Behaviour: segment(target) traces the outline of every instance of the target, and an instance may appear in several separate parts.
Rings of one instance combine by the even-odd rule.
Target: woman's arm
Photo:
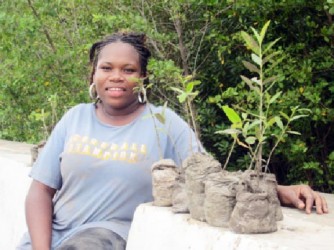
[[[26,209],[26,219],[30,236],[32,243],[32,249],[37,250],[41,249],[46,250],[51,248],[52,216],[53,208],[52,203],[52,199],[56,191],[56,190],[43,184],[39,181],[33,180],[31,185],[27,196],[25,205]]]
[[[307,185],[301,185],[281,186],[279,185],[277,189],[279,199],[282,205],[293,206],[299,209],[305,210],[307,214],[311,214],[311,210],[314,205],[318,214],[329,213],[327,203],[324,197],[323,197],[317,192],[313,190]]]

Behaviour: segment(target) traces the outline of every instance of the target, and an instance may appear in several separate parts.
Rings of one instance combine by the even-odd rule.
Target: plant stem
[[[200,152],[200,144],[198,136],[198,132],[196,123],[194,114],[192,109],[191,102],[189,99],[187,101],[188,107],[190,114],[191,120],[195,135],[196,142],[198,147],[198,151]],[[190,146],[191,148],[191,143]]]
[[[279,143],[283,137],[284,133],[285,134],[288,127],[290,123],[291,118],[294,116],[295,112],[295,111],[294,109],[291,115],[290,114],[290,119],[288,121],[286,125],[283,129],[278,138],[274,146],[270,152],[267,160],[265,168],[265,172],[267,172],[269,163],[271,159],[273,153],[277,147]]]
[[[260,123],[259,125],[260,135],[258,147],[256,153],[256,163],[255,167],[257,172],[259,173],[261,171],[262,161],[262,153],[263,137],[264,133],[263,128],[263,122],[264,124],[263,117],[263,92],[264,94],[263,87],[263,82],[264,74],[263,76],[262,49],[262,45],[260,41],[259,48],[260,48],[259,55],[260,60],[261,58],[260,71],[260,92],[259,96],[260,98],[259,105],[259,109]]]
[[[223,169],[224,170],[225,170],[227,166],[231,156],[233,150],[236,142],[237,140],[235,137],[232,145],[229,151],[228,157],[227,158],[224,164]]]
[[[154,114],[153,113],[149,102],[147,100],[148,109],[149,107],[150,115],[151,115],[153,120],[154,128],[156,134],[157,140],[159,151],[159,156],[160,160],[163,159],[163,155],[161,145],[160,139],[158,131],[158,128],[156,123]]]

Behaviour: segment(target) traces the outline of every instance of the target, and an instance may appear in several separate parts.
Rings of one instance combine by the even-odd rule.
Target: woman
[[[80,104],[68,111],[56,126],[30,174],[33,179],[26,201],[26,215],[29,233],[25,235],[18,249],[125,249],[126,240],[135,208],[141,203],[152,201],[152,188],[150,166],[161,157],[173,159],[178,164],[191,153],[197,150],[196,139],[188,140],[195,136],[184,121],[170,109],[165,110],[166,120],[164,124],[153,118],[152,113],[160,113],[162,108],[146,104],[145,95],[133,89],[138,86],[135,80],[147,78],[147,62],[151,54],[145,45],[145,35],[131,33],[117,33],[93,45],[90,51],[90,59],[92,66],[90,94],[95,100],[95,104]],[[315,201],[318,213],[328,212],[325,200],[307,186],[296,186],[284,187],[280,186],[278,189],[281,202],[287,205],[294,205],[309,212]],[[194,142],[189,147],[189,141]]]

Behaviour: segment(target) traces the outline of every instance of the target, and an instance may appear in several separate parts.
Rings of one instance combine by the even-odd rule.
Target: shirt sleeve
[[[62,185],[62,180],[60,168],[61,155],[64,149],[65,140],[66,136],[66,130],[68,121],[70,116],[71,110],[65,114],[57,124],[53,130],[46,143],[44,147],[41,151],[29,174],[29,176],[38,181],[52,188],[59,190]]]

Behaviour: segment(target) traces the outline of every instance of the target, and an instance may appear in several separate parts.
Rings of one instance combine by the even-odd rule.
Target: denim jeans
[[[91,249],[98,250],[125,250],[126,246],[126,241],[121,237],[117,234],[110,230],[103,228],[89,228],[79,232],[63,242],[56,250],[93,250]]]

